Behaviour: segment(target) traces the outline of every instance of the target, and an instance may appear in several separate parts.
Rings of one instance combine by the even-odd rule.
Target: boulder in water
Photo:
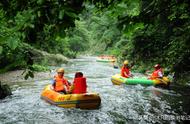
[[[9,95],[13,95],[12,94],[10,87],[6,84],[1,84],[1,81],[0,83],[0,99],[2,99]]]

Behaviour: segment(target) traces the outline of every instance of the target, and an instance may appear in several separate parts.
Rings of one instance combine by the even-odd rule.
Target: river
[[[190,116],[187,116],[185,110],[189,104],[190,98],[188,93],[186,94],[183,92],[177,92],[182,89],[175,90],[171,90],[156,88],[152,86],[131,85],[125,86],[127,85],[117,86],[112,84],[111,80],[111,76],[121,71],[118,69],[114,69],[110,64],[106,63],[97,63],[95,57],[80,57],[67,64],[63,64],[62,67],[64,67],[66,72],[65,76],[71,81],[76,71],[82,71],[87,78],[88,87],[88,91],[94,91],[99,93],[101,98],[101,107],[96,110],[83,110],[74,108],[68,109],[60,108],[45,102],[44,100],[40,99],[40,94],[44,87],[48,84],[50,84],[50,79],[40,81],[26,82],[20,82],[14,83],[11,87],[13,90],[13,95],[6,98],[0,101],[0,124],[11,124],[15,123],[24,124],[62,124],[60,123],[70,124],[126,124],[124,123],[130,124],[137,123],[141,124],[154,123],[178,123],[188,119],[190,120]],[[141,76],[140,74],[134,73],[135,76]],[[51,67],[53,71],[58,67]],[[52,78],[55,73],[56,72],[52,71]]]

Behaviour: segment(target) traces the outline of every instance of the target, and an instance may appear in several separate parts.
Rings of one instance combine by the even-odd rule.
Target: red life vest
[[[68,81],[64,78],[65,77],[61,78],[57,75],[53,78],[55,78],[55,85],[54,89],[56,92],[65,91],[63,90],[68,91],[69,90],[69,86]]]
[[[121,70],[121,76],[124,77],[129,78],[130,76],[130,72],[129,68],[123,66]]]
[[[74,81],[73,86],[74,84],[74,88],[72,92],[73,94],[77,94],[86,93],[87,87],[86,82],[86,78],[84,77],[78,77],[80,78],[75,78]]]
[[[151,76],[150,79],[153,79],[151,80],[158,78],[160,78],[159,73],[163,74],[161,67],[160,69],[154,71]]]

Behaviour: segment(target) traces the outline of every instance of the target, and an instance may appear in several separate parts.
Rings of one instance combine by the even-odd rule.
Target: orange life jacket
[[[130,76],[130,72],[129,68],[123,66],[121,70],[121,76],[124,77],[129,78]]]
[[[72,92],[73,94],[77,94],[86,93],[87,92],[86,89],[87,91],[86,78],[84,77],[78,77],[80,78],[75,78],[73,83],[74,87],[74,88]]]
[[[152,80],[160,77],[159,74],[160,71],[161,75],[163,73],[161,67],[160,69],[153,71],[152,75],[151,75],[150,79],[152,79]]]
[[[68,81],[63,77],[64,78],[60,78],[57,74],[55,77],[54,75],[55,83],[54,90],[57,92],[64,91],[68,91],[69,90],[69,86]]]

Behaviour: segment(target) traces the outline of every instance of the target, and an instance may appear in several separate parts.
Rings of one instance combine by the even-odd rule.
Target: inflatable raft
[[[117,60],[113,59],[103,59],[99,58],[95,60],[98,62],[106,62],[104,63],[114,62]]]
[[[163,77],[163,79],[159,79],[151,80],[143,78],[127,78],[123,77],[119,74],[115,74],[117,75],[112,76],[111,80],[113,84],[118,85],[124,84],[131,85],[140,84],[144,85],[148,85],[163,86],[168,87],[170,83],[169,79],[167,77]]]
[[[116,58],[112,55],[100,55],[102,56],[97,56],[99,57],[95,60],[98,62],[106,62],[104,63],[112,62],[116,62]]]
[[[54,91],[51,85],[49,85],[45,87],[41,94],[41,98],[50,103],[57,106],[65,108],[73,108],[90,109],[95,109],[99,108],[100,104],[101,104],[101,100],[99,94],[95,93],[76,94],[62,94]]]

